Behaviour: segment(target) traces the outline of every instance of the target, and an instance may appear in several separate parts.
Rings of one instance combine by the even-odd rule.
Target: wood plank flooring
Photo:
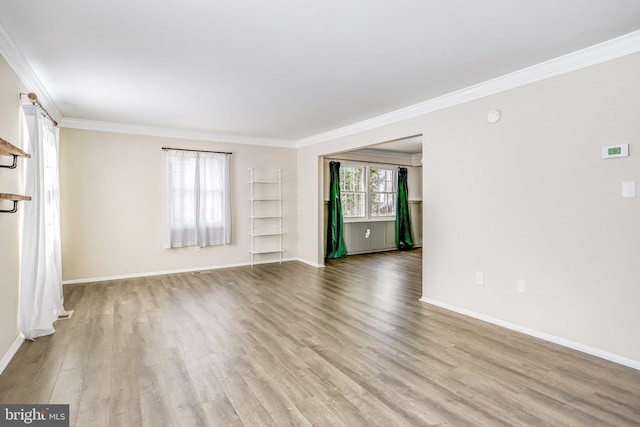
[[[421,251],[353,256],[320,269],[293,262],[115,281],[65,286],[66,308],[76,310],[71,319],[56,322],[56,334],[23,344],[0,378],[0,403],[69,403],[73,426],[312,426],[640,426],[640,372],[421,303]]]

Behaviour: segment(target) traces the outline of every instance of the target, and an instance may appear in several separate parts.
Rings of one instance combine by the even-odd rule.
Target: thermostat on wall
[[[629,157],[629,144],[618,144],[620,145],[615,145],[602,147],[602,158],[605,159],[610,158],[625,157]]]

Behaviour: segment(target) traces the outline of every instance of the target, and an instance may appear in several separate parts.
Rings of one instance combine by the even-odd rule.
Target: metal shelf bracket
[[[17,161],[18,155],[14,154],[10,154],[13,156],[13,163],[10,165],[0,165],[0,169],[1,168],[15,169],[17,166]]]

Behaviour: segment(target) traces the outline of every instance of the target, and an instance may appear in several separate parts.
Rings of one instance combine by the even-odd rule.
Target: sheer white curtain
[[[214,245],[231,244],[231,226],[229,180],[229,154],[175,150],[164,151],[164,205],[163,209],[164,235],[163,244],[165,248],[172,248],[190,246],[202,247]]]
[[[62,284],[60,224],[60,197],[58,151],[58,129],[54,127],[48,119],[44,118],[36,106],[26,104],[23,108],[27,126],[29,140],[28,151],[31,155],[31,159],[25,162],[25,193],[31,196],[32,200],[23,204],[23,221],[20,289],[20,329],[25,338],[32,340],[55,332],[53,325],[60,315],[64,314]]]

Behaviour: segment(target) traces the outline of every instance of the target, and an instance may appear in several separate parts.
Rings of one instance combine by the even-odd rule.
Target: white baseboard
[[[422,297],[420,301],[451,311],[515,331],[544,340],[594,356],[613,362],[639,370],[640,370],[640,361],[631,359],[599,349],[532,329],[508,322],[482,314],[434,300]]]
[[[20,334],[19,335],[0,360],[0,375],[8,365],[24,341],[24,335]]]
[[[304,259],[300,258],[294,258],[295,261],[299,261],[300,262],[316,268],[323,268],[326,266],[323,264],[319,264],[313,263]]]
[[[223,265],[197,267],[181,269],[168,270],[120,275],[86,278],[67,280],[63,280],[62,284],[65,285],[98,282],[118,280],[143,277],[148,277],[162,275],[213,270],[238,267],[251,266],[251,262],[242,262],[244,263],[227,264]],[[279,263],[279,260],[267,260],[265,261],[255,261],[253,265]],[[297,261],[300,259],[294,258],[283,258],[282,262]]]

